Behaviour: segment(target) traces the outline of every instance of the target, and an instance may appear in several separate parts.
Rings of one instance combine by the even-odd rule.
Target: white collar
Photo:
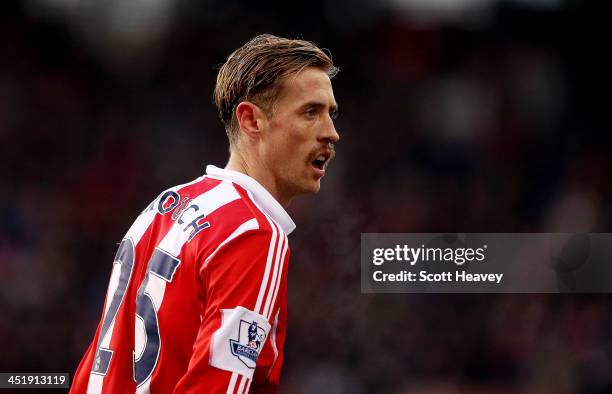
[[[252,194],[255,201],[272,219],[280,225],[284,232],[288,235],[297,227],[289,215],[275,198],[259,183],[256,180],[245,174],[237,171],[219,168],[213,165],[206,166],[206,173],[211,176],[229,180],[238,184],[244,188]]]

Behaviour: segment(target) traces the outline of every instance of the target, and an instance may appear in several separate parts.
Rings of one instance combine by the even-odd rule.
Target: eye
[[[313,118],[317,116],[318,114],[318,109],[313,107],[314,108],[311,108],[307,109],[305,113],[307,117]]]
[[[330,118],[332,119],[336,119],[338,116],[338,110],[330,110],[329,113]]]

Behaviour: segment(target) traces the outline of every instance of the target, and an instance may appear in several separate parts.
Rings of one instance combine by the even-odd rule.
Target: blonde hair
[[[263,34],[255,37],[232,53],[221,67],[218,74],[214,94],[214,101],[226,130],[231,146],[235,143],[239,133],[235,110],[239,103],[246,100],[259,105],[269,117],[273,111],[273,106],[280,93],[283,79],[288,75],[295,74],[308,67],[314,67],[323,70],[332,79],[340,69],[334,66],[330,56],[312,42],[301,40],[295,40],[278,37],[270,34]]]

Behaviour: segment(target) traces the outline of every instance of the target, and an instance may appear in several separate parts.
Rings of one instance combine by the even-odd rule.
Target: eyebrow
[[[311,101],[307,102],[301,106],[300,107],[301,109],[309,107],[315,107],[319,108],[326,107],[327,105],[321,102],[317,101]],[[337,113],[339,109],[339,108],[338,104],[334,104],[329,107],[331,113]]]

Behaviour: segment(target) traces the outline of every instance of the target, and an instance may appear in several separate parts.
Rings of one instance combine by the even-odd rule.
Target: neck
[[[230,157],[225,169],[239,172],[247,175],[255,180],[265,188],[284,208],[288,207],[292,199],[292,198],[283,194],[277,184],[271,172],[263,165],[254,160],[248,160],[245,156],[234,150],[231,150]]]

